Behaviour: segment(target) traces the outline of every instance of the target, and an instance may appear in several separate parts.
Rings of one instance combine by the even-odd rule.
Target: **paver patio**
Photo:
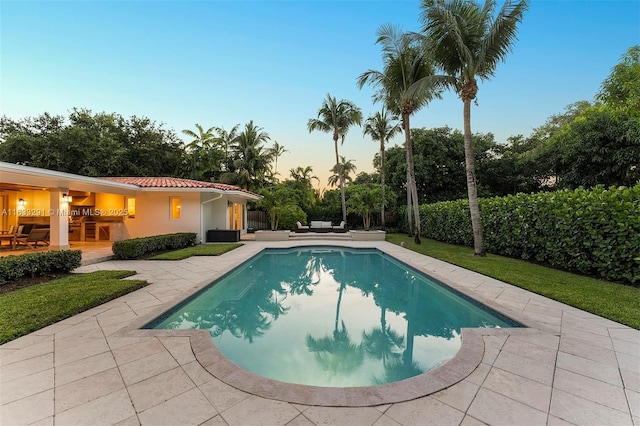
[[[344,245],[351,247],[376,247],[529,326],[525,329],[485,329],[471,332],[472,352],[481,354],[468,375],[440,391],[406,401],[369,406],[326,406],[290,402],[266,397],[260,392],[245,392],[212,375],[214,361],[206,359],[213,344],[192,331],[136,330],[141,323],[220,276],[265,247],[288,247],[305,242],[252,242],[218,257],[194,257],[181,261],[108,261],[80,267],[78,273],[104,269],[133,269],[140,273],[134,277],[150,281],[149,286],[33,333],[0,346],[0,425],[259,425],[409,425],[413,424],[460,425],[500,424],[511,425],[640,425],[640,332],[636,330],[484,276],[384,242],[318,241],[312,244]],[[455,377],[457,357],[439,369],[439,377]]]

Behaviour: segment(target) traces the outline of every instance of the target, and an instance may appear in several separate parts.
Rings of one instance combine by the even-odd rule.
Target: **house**
[[[69,241],[115,241],[124,239],[179,232],[195,232],[199,241],[206,241],[208,231],[219,230],[236,230],[241,234],[247,231],[246,206],[248,202],[258,200],[259,195],[232,185],[167,177],[120,177],[96,178],[8,163],[0,161],[0,229],[5,230],[12,225],[23,225],[50,228],[50,248],[55,249],[69,249]]]

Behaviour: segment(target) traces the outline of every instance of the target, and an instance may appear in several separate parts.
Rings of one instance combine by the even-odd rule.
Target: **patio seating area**
[[[348,231],[346,226],[346,222],[342,221],[338,225],[334,225],[329,221],[311,221],[309,225],[303,225],[298,221],[296,224],[294,231],[296,233],[306,233],[310,232],[317,233],[344,233]]]
[[[4,231],[0,231],[0,249],[9,248],[13,250],[19,249],[21,245],[31,249],[35,249],[41,246],[48,246],[50,232],[49,228],[43,227],[36,227],[30,224],[28,225],[10,226],[8,230]],[[6,245],[3,244],[4,241],[8,241]]]
[[[216,258],[194,257],[180,261],[105,261],[81,267],[78,273],[104,269],[134,269],[140,273],[134,278],[149,280],[149,286],[1,346],[0,403],[0,424],[142,424],[219,425],[352,424],[362,425],[409,424],[467,425],[478,424],[540,425],[545,424],[593,424],[632,425],[640,420],[640,332],[636,330],[459,267],[421,255],[383,241],[332,241],[318,241],[317,244],[346,245],[350,247],[375,247],[529,326],[525,329],[478,329],[479,340],[473,340],[480,357],[472,373],[458,381],[455,362],[446,363],[432,376],[441,389],[407,401],[367,405],[363,403],[376,389],[362,389],[362,399],[344,402],[340,407],[290,402],[285,398],[265,398],[259,389],[249,392],[227,385],[225,375],[212,375],[210,367],[220,361],[207,331],[138,330],[145,321],[229,271],[264,248],[295,246],[295,241],[268,242],[248,241],[241,247]],[[251,374],[228,370],[228,377],[246,377],[248,389],[254,381]],[[402,381],[396,391],[403,392]],[[287,384],[281,384],[285,396]]]

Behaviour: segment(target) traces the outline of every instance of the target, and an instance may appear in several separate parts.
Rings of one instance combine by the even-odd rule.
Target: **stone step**
[[[331,232],[325,233],[315,233],[311,232],[305,233],[298,233],[292,232],[288,235],[290,240],[351,240],[352,238],[350,232],[340,233],[335,233]]]

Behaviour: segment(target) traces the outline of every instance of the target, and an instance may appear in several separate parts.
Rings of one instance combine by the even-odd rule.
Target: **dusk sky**
[[[126,116],[145,116],[182,136],[182,129],[196,130],[194,124],[229,128],[252,120],[269,134],[289,151],[277,163],[282,180],[289,177],[289,168],[311,165],[325,187],[334,159],[331,135],[307,130],[307,120],[315,117],[327,93],[361,106],[365,118],[381,108],[371,102],[372,88],[357,89],[356,78],[367,69],[382,70],[380,47],[375,44],[377,27],[386,23],[399,25],[404,31],[419,31],[420,2],[415,0],[341,1],[12,1],[0,0],[0,114],[16,119],[48,113],[67,116],[72,107],[116,113]],[[519,30],[519,37],[505,63],[499,65],[493,80],[479,83],[478,106],[472,106],[472,132],[492,132],[502,144],[510,135],[527,135],[552,115],[563,112],[567,105],[580,100],[592,100],[601,84],[629,47],[640,43],[640,2],[636,0],[567,1],[563,0],[533,0]],[[462,103],[452,91],[412,116],[412,127],[449,127],[462,130]],[[357,164],[357,171],[373,172],[372,161],[379,145],[361,134],[363,128],[353,127],[339,153]],[[389,145],[402,144],[400,136]]]

